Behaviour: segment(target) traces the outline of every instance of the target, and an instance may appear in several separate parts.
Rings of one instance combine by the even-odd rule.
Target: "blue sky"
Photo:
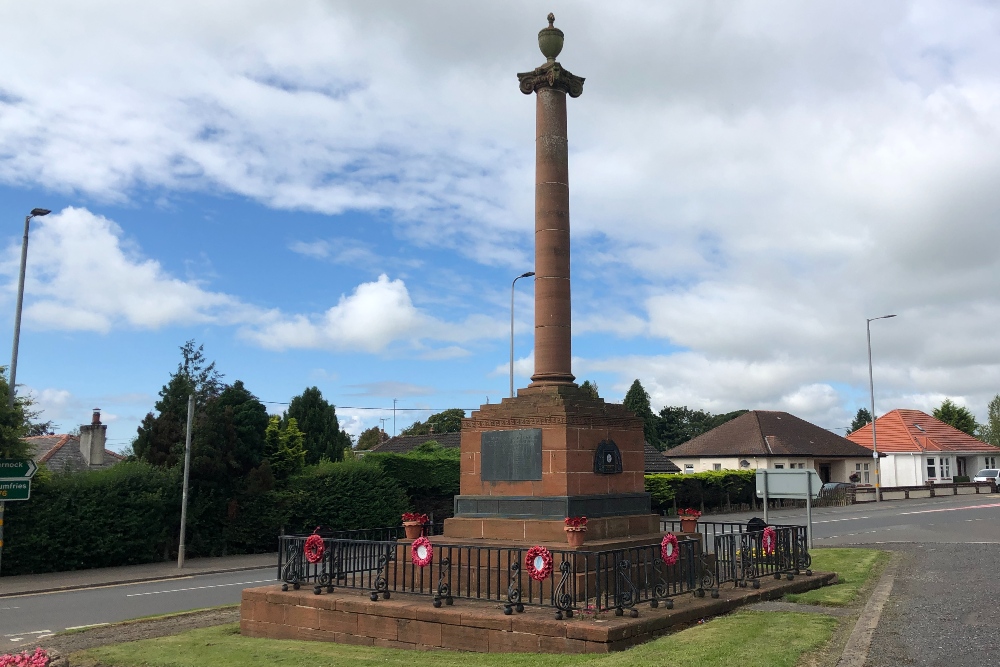
[[[740,408],[783,409],[828,428],[843,427],[867,400],[866,318],[895,312],[897,319],[873,323],[877,407],[931,409],[949,396],[984,418],[986,402],[1000,390],[998,281],[1000,122],[999,10],[987,3],[609,3],[302,2],[289,9],[264,2],[170,3],[159,5],[51,2],[0,5],[0,279],[0,331],[11,331],[23,215],[38,206],[55,212],[33,221],[18,379],[63,431],[87,421],[91,407],[102,407],[113,447],[125,447],[179,359],[178,347],[193,337],[230,381],[240,379],[274,411],[305,387],[317,385],[355,436],[399,408],[397,430],[442,408],[471,408],[507,395],[510,280],[532,267],[534,102],[518,92],[515,74],[542,64],[534,38],[549,10],[566,34],[562,65],[587,79],[583,97],[569,101],[574,310],[574,372],[617,402],[637,377],[651,393],[653,406],[686,405],[718,412]],[[517,385],[531,375],[531,282],[517,288]]]

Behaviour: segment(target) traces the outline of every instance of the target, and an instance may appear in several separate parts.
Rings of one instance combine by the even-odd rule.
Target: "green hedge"
[[[645,490],[652,495],[653,512],[660,513],[677,508],[690,507],[704,511],[722,510],[732,505],[743,504],[752,505],[755,501],[755,470],[725,470],[686,474],[651,474],[645,476]]]
[[[409,497],[412,510],[432,515],[436,521],[452,516],[454,509],[454,496],[460,493],[460,450],[456,448],[443,448],[432,440],[406,455],[374,452],[366,455],[364,461],[380,465],[388,476],[397,481]]]
[[[167,560],[176,557],[179,535],[182,478],[180,468],[158,468],[142,462],[125,462],[104,471],[39,476],[33,484],[31,500],[7,503],[2,574],[8,575],[118,566]],[[287,488],[224,498],[215,489],[190,489],[186,552],[189,557],[275,551],[279,532],[310,532],[319,525],[333,531],[398,525],[410,502],[401,486],[378,465],[356,462],[324,463],[310,467],[288,481]]]

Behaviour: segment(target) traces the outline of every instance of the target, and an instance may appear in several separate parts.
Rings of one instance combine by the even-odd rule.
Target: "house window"
[[[694,464],[684,464],[684,470],[685,474],[693,474],[694,472]]]
[[[713,466],[713,470],[717,471],[721,471],[722,470],[722,466],[721,463],[714,463]]]
[[[940,476],[943,478],[951,478],[950,467],[950,457],[943,457],[939,459]]]
[[[927,475],[928,479],[937,478],[935,462],[937,460],[933,457],[927,457]]]
[[[775,464],[774,468],[777,469],[784,469],[784,464]]]
[[[870,484],[870,463],[863,463],[863,480],[865,484]]]
[[[996,469],[996,457],[985,457],[985,468]]]

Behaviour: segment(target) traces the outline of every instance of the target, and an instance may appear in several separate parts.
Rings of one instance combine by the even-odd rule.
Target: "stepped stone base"
[[[307,590],[282,592],[277,585],[243,590],[241,610],[241,633],[246,636],[279,639],[332,641],[346,644],[427,650],[450,650],[484,652],[606,653],[625,649],[649,641],[700,619],[730,612],[741,605],[780,598],[785,594],[805,591],[835,582],[835,573],[815,573],[811,576],[796,577],[793,581],[761,579],[761,589],[724,587],[718,600],[684,595],[674,598],[674,608],[638,606],[638,618],[579,612],[569,619],[554,620],[552,608],[528,607],[521,614],[503,615],[501,603],[456,599],[454,605],[433,608],[430,597],[396,594],[389,600],[369,601],[367,591],[338,590],[331,594],[316,595]]]

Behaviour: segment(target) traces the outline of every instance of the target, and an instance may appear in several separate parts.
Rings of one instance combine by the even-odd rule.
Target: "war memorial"
[[[403,527],[323,535],[281,536],[277,584],[243,591],[240,632],[248,636],[313,640],[414,649],[447,649],[486,652],[606,652],[628,648],[703,617],[724,613],[739,605],[825,585],[837,575],[811,572],[804,528],[797,526],[753,526],[702,522],[692,529],[651,514],[650,496],[644,491],[643,422],[622,406],[592,398],[575,384],[571,366],[571,273],[567,119],[567,98],[581,97],[585,82],[557,62],[565,38],[551,15],[537,38],[545,63],[518,76],[521,93],[535,96],[536,122],[534,375],[516,397],[481,407],[462,422],[460,491],[440,535],[413,521],[411,536],[403,537]]]

